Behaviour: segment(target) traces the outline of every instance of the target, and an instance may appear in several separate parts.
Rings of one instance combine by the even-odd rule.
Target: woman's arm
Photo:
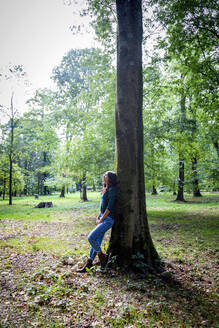
[[[104,213],[103,212],[103,216],[99,219],[99,223],[100,223],[109,215],[110,211],[109,209],[106,209]]]

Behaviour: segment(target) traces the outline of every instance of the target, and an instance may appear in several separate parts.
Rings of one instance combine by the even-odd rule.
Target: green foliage
[[[217,189],[219,181],[218,164],[219,149],[218,144],[219,135],[218,100],[216,89],[216,54],[215,50],[217,38],[216,15],[216,1],[186,1],[182,0],[172,1],[155,0],[143,2],[144,36],[144,65],[143,69],[144,89],[144,144],[146,189],[151,192],[154,187],[175,190],[178,180],[178,166],[179,154],[183,155],[185,167],[185,189],[192,191],[194,178],[193,161],[197,159],[197,172],[200,188],[206,190]],[[29,111],[22,117],[16,119],[16,126],[14,130],[14,145],[13,158],[16,170],[20,170],[15,179],[14,188],[26,194],[45,194],[74,184],[86,175],[88,184],[100,183],[103,172],[109,169],[114,169],[115,135],[115,121],[114,117],[116,78],[114,59],[116,36],[116,1],[88,1],[86,10],[82,12],[82,16],[91,15],[92,24],[99,39],[103,41],[104,49],[73,49],[64,55],[59,65],[53,69],[52,78],[56,85],[56,90],[41,89],[28,101]],[[10,147],[9,121],[1,126],[0,155],[1,159],[0,174],[0,190],[7,192],[8,188],[7,158]],[[22,66],[11,67],[9,75],[25,78]],[[165,33],[161,33],[156,43],[151,41],[156,35],[155,31],[161,31],[161,25]],[[149,58],[149,42],[153,43],[153,56]],[[181,110],[183,94],[185,98],[184,114]],[[1,79],[6,77],[2,71]]]

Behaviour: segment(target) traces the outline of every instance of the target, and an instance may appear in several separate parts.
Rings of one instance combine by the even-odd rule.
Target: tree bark
[[[158,193],[155,186],[153,184],[152,195],[157,195]]]
[[[44,185],[45,181],[47,177],[47,173],[45,171],[43,174],[43,180],[42,178],[43,185],[43,189],[42,187],[43,191],[43,195],[47,195],[47,186]],[[47,154],[44,150],[43,155],[43,167],[47,165],[48,164],[47,159]]]
[[[142,262],[151,265],[155,265],[158,255],[152,241],[147,220],[145,198],[144,164],[143,157],[143,132],[142,109],[142,16],[141,1],[131,0],[116,0],[118,25],[117,38],[117,86],[116,109],[116,170],[119,182],[118,189],[118,194],[115,223],[113,227],[108,252],[112,255],[116,255],[118,265],[122,267],[131,267],[134,265],[136,254],[142,256]]]
[[[185,202],[184,195],[184,159],[181,159],[180,157],[179,162],[179,174],[178,187],[178,191],[176,201],[181,201]]]
[[[65,186],[63,184],[61,191],[60,197],[65,197]]]
[[[86,174],[84,174],[82,179],[81,182],[81,187],[80,196],[82,201],[88,201],[87,197],[87,193],[86,178]]]
[[[217,153],[218,158],[219,160],[219,145],[217,141],[214,141],[213,144],[215,149]]]
[[[202,197],[201,192],[200,194],[199,183],[197,169],[197,158],[194,158],[192,164],[193,179],[192,183],[193,181],[193,196],[196,197]]]

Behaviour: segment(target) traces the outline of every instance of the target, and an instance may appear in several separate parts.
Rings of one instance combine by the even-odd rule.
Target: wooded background
[[[11,205],[13,196],[40,194],[50,194],[58,190],[63,197],[66,191],[74,191],[78,187],[84,187],[82,198],[86,200],[86,184],[95,190],[100,185],[103,172],[109,169],[114,169],[115,135],[114,113],[115,103],[116,75],[115,61],[116,53],[116,18],[114,1],[104,1],[104,5],[96,1],[88,2],[88,9],[82,15],[92,15],[93,23],[97,36],[102,43],[102,47],[98,49],[73,49],[64,55],[60,65],[54,67],[52,78],[57,87],[55,92],[49,89],[39,89],[33,98],[28,100],[29,110],[24,114],[19,113],[14,107],[14,99],[17,95],[12,92],[8,107],[1,105],[0,109],[4,118],[0,131],[0,194],[3,200],[8,194]],[[217,191],[219,187],[219,178],[218,163],[219,159],[218,128],[219,123],[217,86],[218,78],[216,70],[217,60],[218,27],[216,23],[217,9],[217,2],[212,0],[202,1],[167,1],[156,0],[143,2],[143,77],[144,81],[143,100],[144,138],[144,157],[146,190],[155,194],[159,191],[171,191],[177,194],[177,200],[184,200],[183,191],[193,192],[194,196],[200,196],[200,191]],[[21,63],[8,65],[8,71],[1,71],[0,78],[11,82],[12,86],[23,81],[25,89],[26,74]]]

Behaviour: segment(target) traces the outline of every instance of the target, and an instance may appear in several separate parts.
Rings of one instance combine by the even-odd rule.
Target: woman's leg
[[[103,256],[107,256],[101,253],[101,248],[100,248],[105,232],[111,228],[114,222],[114,220],[112,218],[108,217],[102,222],[89,234],[88,239],[91,245],[90,254],[88,259],[86,263],[83,268],[82,268],[76,271],[82,273],[83,273],[87,271],[87,269],[91,268],[93,264],[92,265],[93,261],[97,254],[97,251],[101,263],[100,253]]]
[[[107,217],[104,221],[99,224],[98,225],[89,235],[88,238],[88,240],[92,247],[95,252],[101,252],[101,245],[105,232],[111,228],[114,222],[113,218]],[[91,255],[94,256],[94,252],[92,251]]]
[[[92,246],[90,249],[89,259],[91,259],[93,261],[95,258],[97,254],[97,253]]]
[[[95,258],[97,254],[97,253],[93,247],[91,247],[90,252],[89,258],[93,261]],[[99,238],[97,238],[96,242],[100,245],[101,245],[104,235],[103,233]]]

